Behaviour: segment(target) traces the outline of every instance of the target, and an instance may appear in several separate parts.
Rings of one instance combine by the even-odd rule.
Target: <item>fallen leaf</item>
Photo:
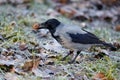
[[[39,23],[34,23],[36,24],[33,24],[32,28],[35,30],[38,30],[40,28]]]
[[[73,8],[69,6],[66,6],[58,8],[58,12],[62,14],[63,15],[64,15],[69,18],[73,17],[76,13],[76,10]]]
[[[99,73],[98,73],[94,75],[92,80],[108,80],[105,76],[105,74],[101,72]]]
[[[108,6],[111,6],[119,2],[119,0],[101,0],[102,3]]]
[[[116,26],[115,29],[116,31],[120,31],[120,24]]]
[[[35,58],[37,59],[27,60],[22,67],[23,70],[26,71],[32,71],[32,69],[37,69],[39,65],[40,61],[40,58]]]
[[[57,0],[58,2],[62,4],[66,4],[70,2],[70,0]]]

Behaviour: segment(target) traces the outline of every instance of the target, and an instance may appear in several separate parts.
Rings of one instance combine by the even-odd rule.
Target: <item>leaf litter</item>
[[[120,73],[120,64],[119,45],[120,37],[119,39],[120,34],[117,30],[110,27],[109,23],[105,22],[106,21],[107,21],[111,23],[116,20],[117,20],[115,15],[118,15],[118,12],[111,14],[112,9],[103,11],[105,9],[101,8],[102,4],[98,2],[100,4],[94,5],[97,3],[91,4],[89,1],[87,2],[80,0],[86,5],[78,5],[81,3],[71,3],[72,7],[68,4],[67,0],[60,0],[64,6],[56,7],[56,10],[50,10],[47,6],[40,3],[33,2],[27,3],[27,7],[26,4],[17,3],[16,7],[13,7],[14,2],[9,3],[11,4],[4,5],[0,5],[1,6],[0,15],[0,49],[0,61],[1,59],[0,66],[0,79],[15,80],[42,80],[40,79],[47,80],[57,80],[55,79],[62,80],[88,80],[92,79],[95,80],[99,79],[104,80],[115,80],[120,79],[119,75]],[[108,54],[109,56],[110,57],[106,56],[101,59],[94,58],[96,52],[97,53],[102,53],[92,48],[93,52],[89,52],[83,51],[82,54],[82,58],[80,55],[77,59],[75,64],[68,64],[68,60],[69,61],[71,57],[70,57],[65,61],[61,61],[62,57],[67,54],[69,50],[65,49],[56,41],[52,38],[48,30],[42,30],[36,31],[38,28],[36,23],[40,23],[52,17],[56,17],[62,21],[69,24],[81,25],[80,22],[84,22],[87,26],[87,29],[94,33],[98,36],[105,40],[112,42],[116,41],[115,45],[119,48],[116,52],[112,51]],[[98,11],[94,8],[95,6],[102,11]],[[100,21],[98,20],[98,23],[96,23],[96,19],[100,19]],[[65,17],[67,17],[72,20],[70,20],[66,19]],[[77,20],[79,22],[77,22],[73,20]],[[101,21],[100,23],[101,20],[106,20],[102,22]],[[78,7],[76,11],[76,8],[73,7]],[[83,14],[86,12],[85,16]],[[29,4],[29,8],[28,9],[28,4]],[[53,14],[54,12],[55,11],[55,14]],[[111,5],[110,2],[109,5]],[[114,36],[111,35],[114,34]],[[119,8],[114,8],[117,9]]]

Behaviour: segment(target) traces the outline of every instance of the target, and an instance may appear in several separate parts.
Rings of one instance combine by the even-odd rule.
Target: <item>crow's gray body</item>
[[[77,26],[71,27],[73,26],[69,26],[62,24],[60,24],[56,29],[56,31],[57,32],[53,33],[53,37],[59,36],[59,37],[55,39],[66,48],[74,50],[83,50],[91,46],[92,44],[87,43],[89,44],[87,44],[79,43],[85,40],[81,38],[81,41],[79,41],[80,36],[75,37],[71,37],[70,34],[77,36],[75,35],[80,34],[82,34],[83,35],[88,33],[84,31],[79,27]],[[78,39],[79,42],[73,42],[74,38],[77,39]]]

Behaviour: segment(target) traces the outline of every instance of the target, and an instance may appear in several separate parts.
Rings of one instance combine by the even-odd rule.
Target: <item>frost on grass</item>
[[[5,5],[1,6],[0,13],[0,61],[1,59],[0,66],[0,79],[7,79],[11,80],[11,78],[17,80],[17,79],[22,80],[39,80],[43,79],[54,80],[59,79],[57,80],[78,79],[82,79],[86,80],[99,78],[100,76],[98,75],[102,75],[102,79],[103,78],[110,80],[114,80],[119,78],[120,70],[119,60],[120,60],[119,50],[115,52],[110,52],[110,59],[109,57],[105,57],[102,59],[94,59],[92,53],[93,52],[86,52],[84,51],[82,52],[83,56],[81,57],[79,56],[76,64],[68,64],[68,62],[71,58],[73,56],[71,56],[65,61],[61,61],[62,57],[66,55],[68,53],[68,49],[63,48],[59,43],[52,38],[49,32],[50,31],[45,30],[33,31],[32,26],[32,25],[36,23],[40,23],[52,17],[46,16],[48,15],[43,12],[46,12],[48,7],[42,4],[33,4],[29,10],[24,7],[21,8],[17,7],[16,8],[10,5]],[[115,32],[111,29],[109,30],[105,28],[94,28],[87,28],[94,33],[98,36],[106,40],[107,41],[112,42],[116,40],[120,40],[119,36],[118,38],[119,33]],[[59,15],[58,19],[63,22],[67,24],[73,24],[80,25],[80,23],[66,19]],[[113,32],[114,36],[112,36],[110,32]]]

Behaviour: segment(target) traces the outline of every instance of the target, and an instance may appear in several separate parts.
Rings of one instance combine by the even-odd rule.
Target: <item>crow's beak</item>
[[[47,26],[46,28],[45,23],[40,23],[42,24],[37,23],[32,26],[34,30],[45,29],[47,29]]]
[[[40,25],[39,23],[39,28],[37,29],[47,29],[47,26],[46,28],[45,23],[41,23]]]

